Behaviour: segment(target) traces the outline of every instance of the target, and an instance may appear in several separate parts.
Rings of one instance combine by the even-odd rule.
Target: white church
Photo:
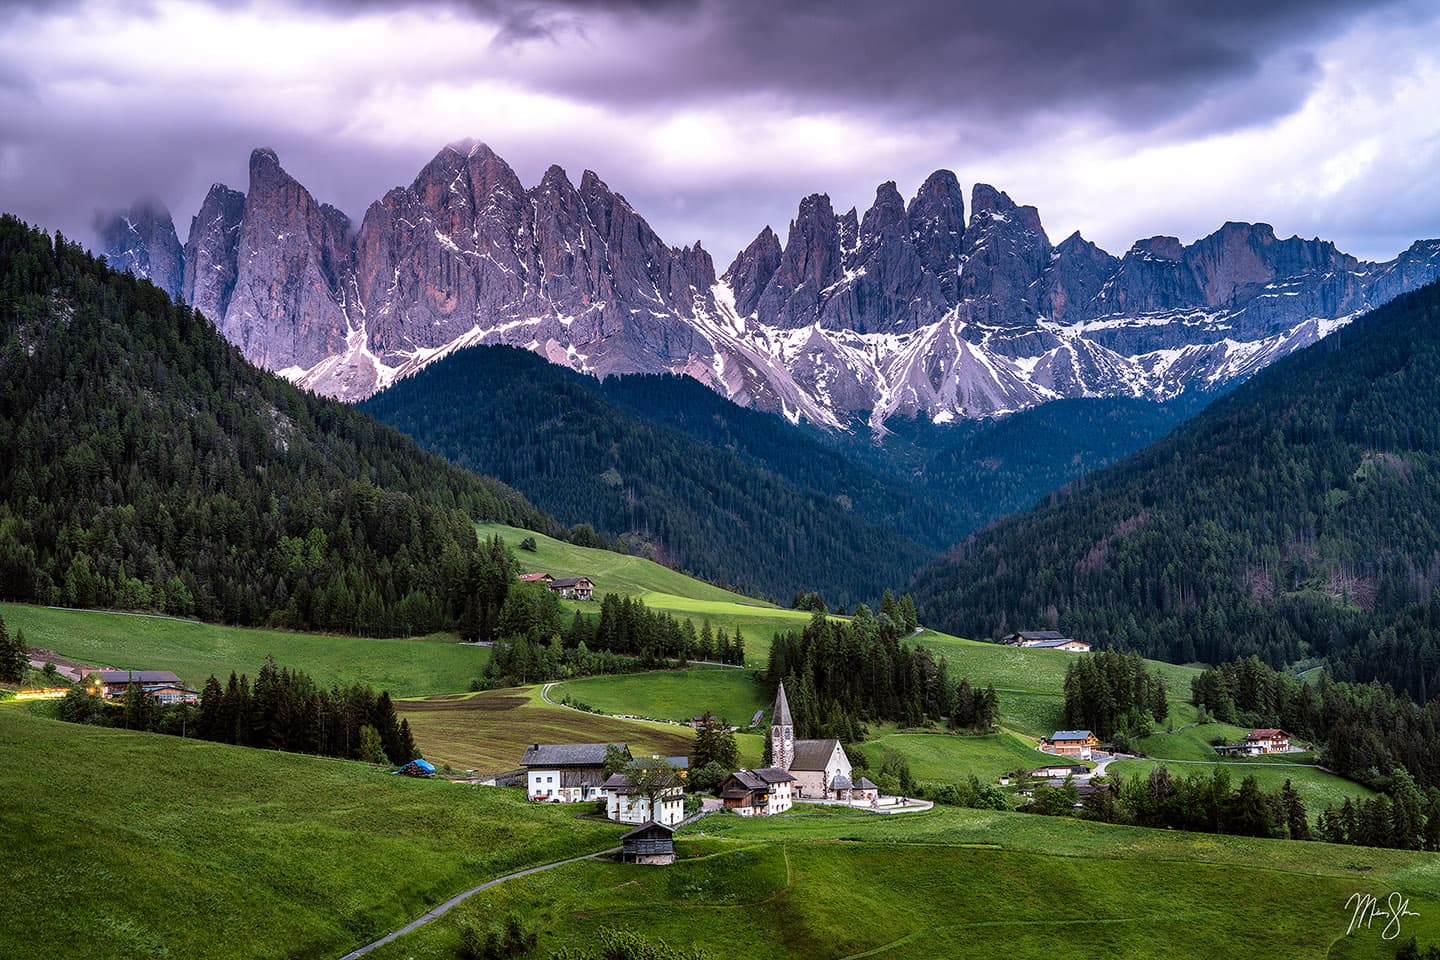
[[[772,710],[771,737],[772,767],[787,771],[794,779],[793,790],[795,799],[870,800],[878,797],[878,787],[864,776],[856,783],[852,781],[852,766],[838,739],[795,740],[793,721],[782,682],[779,687]]]

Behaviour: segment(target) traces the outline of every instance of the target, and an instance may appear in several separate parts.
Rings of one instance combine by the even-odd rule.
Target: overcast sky
[[[189,0],[0,0],[0,208],[89,241],[95,213],[152,193],[171,207],[182,240],[210,182],[245,188],[249,149],[271,145],[293,176],[356,219],[390,187],[408,182],[444,144],[469,136],[486,141],[532,185],[551,162],[563,165],[575,180],[589,167],[630,200],[670,244],[704,241],[720,268],[767,223],[782,235],[803,194],[827,191],[838,209],[869,206],[878,182],[894,179],[907,198],[935,168],[953,168],[964,185],[986,181],[1037,207],[1053,241],[1076,229],[1117,254],[1139,237],[1173,233],[1188,242],[1229,220],[1268,220],[1283,235],[1321,236],[1362,257],[1390,258],[1416,238],[1440,236],[1440,6],[1432,1],[1209,0],[1187,3],[1152,0],[1001,0],[985,4],[943,0],[455,0],[260,0],[227,4]]]

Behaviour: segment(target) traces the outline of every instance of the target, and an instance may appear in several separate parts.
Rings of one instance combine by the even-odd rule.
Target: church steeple
[[[779,687],[772,711],[771,736],[771,758],[773,766],[783,770],[788,770],[793,762],[794,754],[794,739],[793,722],[782,681]]]

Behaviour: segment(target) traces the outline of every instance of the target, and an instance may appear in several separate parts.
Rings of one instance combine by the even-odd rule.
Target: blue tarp
[[[398,774],[403,772],[410,767],[416,767],[428,774],[435,774],[436,768],[426,760],[417,758],[402,766],[392,773]]]

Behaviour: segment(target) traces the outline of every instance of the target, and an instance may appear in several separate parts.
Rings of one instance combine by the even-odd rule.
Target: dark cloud
[[[256,0],[210,5],[259,12],[283,32],[295,24],[388,13],[436,13],[437,28],[416,48],[394,49],[356,69],[336,70],[326,49],[314,49],[310,75],[263,88],[264,109],[244,109],[181,78],[173,98],[136,106],[134,91],[154,82],[147,63],[121,56],[84,64],[82,80],[58,92],[59,74],[37,55],[38,70],[0,60],[0,206],[72,232],[88,230],[94,209],[122,207],[141,193],[157,193],[169,203],[182,236],[212,180],[244,189],[249,148],[271,143],[298,180],[357,219],[390,186],[408,181],[443,142],[470,135],[489,140],[529,184],[551,163],[597,170],[675,244],[702,238],[720,266],[767,221],[782,233],[800,195],[831,191],[838,208],[869,203],[876,183],[894,178],[910,191],[935,167],[953,167],[967,183],[988,157],[1043,152],[1076,128],[1160,145],[1255,127],[1296,112],[1325,75],[1316,47],[1370,20],[1432,19],[1440,10],[1422,0],[1175,0],[945,2],[941,0],[453,0]],[[647,145],[623,134],[683,111],[786,118],[838,117],[857,131],[893,131],[915,146],[912,157],[829,140],[823,163],[789,164],[761,140],[738,146],[757,158],[743,169],[690,172],[648,162]],[[538,119],[486,129],[502,113],[459,103],[453,126],[420,142],[356,131],[345,108],[388,86],[421,100],[438,86],[485,88],[486,81],[551,96],[616,119],[615,130]],[[1406,187],[1405,227],[1380,226],[1369,201],[1382,182],[1333,206],[1334,220],[1377,239],[1436,234],[1436,175],[1420,170]],[[0,0],[0,37],[79,6],[108,0]],[[1271,215],[1228,197],[1202,223]],[[297,121],[287,95],[337,105],[330,113]],[[162,23],[171,7],[112,4]],[[1157,229],[1175,233],[1187,225],[1160,222]],[[256,60],[295,55],[257,50]]]

